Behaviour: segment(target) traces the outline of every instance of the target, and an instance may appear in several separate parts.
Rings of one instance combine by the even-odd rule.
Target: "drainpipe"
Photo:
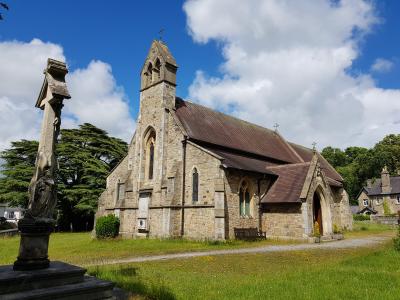
[[[259,178],[257,181],[258,185],[258,189],[259,207],[259,222],[258,227],[259,225],[259,231],[262,232],[262,205],[261,201],[264,196],[265,196],[269,189],[271,184],[271,182],[270,181],[268,185],[266,185],[266,189],[264,193],[262,195],[261,192],[261,182],[262,180],[266,180],[266,177],[264,173],[263,178]]]
[[[262,232],[262,220],[261,213],[262,215],[261,200],[261,180],[263,179],[259,179],[257,180],[258,186],[258,200],[259,198],[258,217],[259,221],[258,228],[259,226],[259,231]]]
[[[186,153],[187,137],[185,136],[183,141],[182,142],[182,189],[181,208],[181,237],[185,236],[184,235],[184,220],[185,222],[184,216],[185,196],[185,186],[186,166]]]

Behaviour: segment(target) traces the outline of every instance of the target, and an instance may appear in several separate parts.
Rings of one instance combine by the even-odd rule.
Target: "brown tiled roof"
[[[281,137],[271,130],[233,117],[210,109],[206,107],[176,98],[177,105],[176,114],[190,138],[192,140],[204,142],[229,148],[239,150],[283,162],[290,163],[298,163],[299,159]]]
[[[371,188],[365,187],[363,188],[368,192],[366,193],[370,196],[382,195],[382,183],[380,178],[374,181]],[[391,176],[390,179],[391,188],[391,192],[388,194],[400,194],[400,176]]]
[[[317,153],[319,161],[321,165],[321,169],[322,169],[326,176],[334,180],[334,181],[343,182],[343,178],[340,175],[329,163],[320,153]],[[313,150],[309,148],[299,145],[298,144],[290,143],[290,144],[294,149],[302,158],[305,162],[307,162],[311,161],[314,154]]]
[[[226,168],[231,168],[233,169],[247,171],[271,175],[276,175],[266,167],[275,165],[274,163],[257,158],[242,154],[215,148],[204,146],[203,147],[221,157],[222,159],[222,165]]]
[[[269,167],[268,169],[273,172],[279,176],[265,196],[261,199],[261,203],[297,203],[301,202],[300,197],[301,192],[310,166],[310,161],[305,163],[301,163],[284,165]]]

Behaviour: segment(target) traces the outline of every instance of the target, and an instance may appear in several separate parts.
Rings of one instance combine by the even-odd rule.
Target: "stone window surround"
[[[143,141],[144,147],[143,151],[144,163],[144,179],[145,183],[147,181],[151,182],[154,178],[154,163],[156,160],[156,133],[155,129],[151,126],[150,126],[146,129]],[[149,178],[150,172],[150,148],[152,144],[154,148],[153,153],[153,162],[152,166],[153,170],[152,178]]]
[[[240,182],[238,190],[239,202],[239,217],[242,219],[253,219],[254,217],[254,196],[252,192],[252,190],[248,180],[245,178],[240,181]],[[242,188],[243,187],[245,187],[244,191],[248,191],[250,201],[249,202],[249,214],[248,214],[244,211],[244,214],[242,214],[241,207],[241,203],[240,195]],[[245,211],[245,205],[246,199],[245,201],[245,197],[243,194],[243,201],[244,209]]]
[[[363,205],[367,207],[368,205],[368,201],[369,203],[368,199],[363,199]]]
[[[400,195],[397,195],[396,198],[395,202],[396,201],[395,203],[396,205],[400,205]]]
[[[192,184],[191,194],[192,204],[197,205],[195,204],[200,204],[200,198],[201,200],[200,194],[201,196],[200,189],[200,175],[201,175],[198,167],[197,166],[193,166],[191,170],[191,186]],[[194,170],[196,170],[198,176],[197,187],[197,201],[193,201],[193,178]]]

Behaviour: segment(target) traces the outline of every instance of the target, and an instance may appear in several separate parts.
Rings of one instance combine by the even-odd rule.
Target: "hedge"
[[[357,221],[361,221],[370,220],[370,215],[360,214],[354,214],[353,216],[353,220]]]

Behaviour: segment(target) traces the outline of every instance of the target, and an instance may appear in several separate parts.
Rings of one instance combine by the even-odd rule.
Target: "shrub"
[[[314,237],[320,237],[321,235],[319,228],[319,223],[316,221],[314,224]]]
[[[383,203],[383,208],[385,217],[386,216],[388,216],[392,214],[390,207],[386,199],[385,199]]]
[[[100,217],[96,220],[96,224],[95,228],[96,236],[98,238],[113,238],[117,236],[119,232],[119,228],[120,224],[119,218],[113,215],[109,215]]]
[[[358,221],[363,221],[370,220],[370,215],[358,214],[354,214],[353,216],[353,220]]]
[[[16,225],[9,222],[7,222],[7,219],[3,217],[0,217],[0,230],[5,230],[12,229],[16,228]]]
[[[342,231],[338,226],[337,224],[333,224],[333,232],[334,234],[338,234],[342,233]]]
[[[396,251],[400,251],[400,226],[398,226],[398,230],[397,237],[393,239],[394,244],[394,248]]]

